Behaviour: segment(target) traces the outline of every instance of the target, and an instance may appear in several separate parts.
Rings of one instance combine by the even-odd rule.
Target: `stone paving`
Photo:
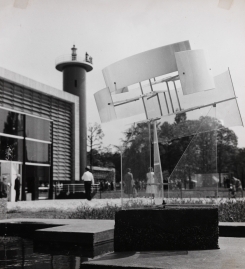
[[[147,268],[162,269],[236,269],[245,269],[245,238],[219,237],[219,241],[220,249],[216,250],[188,251],[161,251],[153,252],[155,251],[143,252],[128,252],[112,253],[85,263],[81,264],[81,269],[91,268],[102,269],[111,268],[143,269]]]

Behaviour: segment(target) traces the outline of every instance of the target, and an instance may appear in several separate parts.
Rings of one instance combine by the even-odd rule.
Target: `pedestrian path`
[[[160,251],[138,252],[127,252],[111,253],[100,258],[85,262],[81,265],[81,269],[91,268],[102,269],[122,268],[133,269],[153,269],[214,269],[245,269],[245,238],[220,237],[219,240],[220,249],[216,250],[186,251]]]

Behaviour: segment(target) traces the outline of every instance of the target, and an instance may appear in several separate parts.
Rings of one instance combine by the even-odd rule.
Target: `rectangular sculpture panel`
[[[182,88],[184,94],[191,94],[197,92],[203,91],[210,90],[215,88],[214,81],[209,68],[206,61],[205,55],[203,50],[191,50],[175,53],[178,70]]]

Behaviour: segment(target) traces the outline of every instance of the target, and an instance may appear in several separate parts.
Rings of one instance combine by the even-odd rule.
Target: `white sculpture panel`
[[[211,71],[207,64],[204,52],[203,50],[191,50],[175,53],[179,76],[182,88],[184,94],[191,94],[197,92],[214,89],[215,87],[213,78],[211,74]]]
[[[113,92],[120,93],[124,91],[123,88],[145,80],[163,75],[177,71],[177,66],[175,56],[175,52],[177,52],[191,49],[189,41],[185,41],[161,47],[137,54],[117,62],[107,67],[102,70],[107,87]]]

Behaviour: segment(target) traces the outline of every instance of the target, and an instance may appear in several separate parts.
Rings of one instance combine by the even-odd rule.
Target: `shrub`
[[[59,219],[63,218],[78,219],[115,219],[115,213],[121,209],[120,205],[107,204],[106,206],[100,207],[91,207],[87,205],[82,205],[78,207],[75,210],[71,209],[67,209],[65,210],[46,207],[37,209],[36,210],[34,205],[33,208],[28,208],[22,209],[17,206],[14,208],[8,211],[8,218],[55,218]],[[245,199],[243,198],[236,199],[218,198],[194,198],[188,199],[172,198],[168,198],[164,200],[169,204],[188,204],[201,205],[199,204],[207,205],[212,204],[218,206],[219,212],[219,222],[245,222]],[[133,199],[125,202],[124,207],[126,209],[135,208],[139,208],[148,205],[149,208],[152,202],[148,199],[144,199]]]
[[[106,206],[97,208],[93,208],[85,205],[79,206],[75,212],[71,212],[68,217],[68,218],[73,219],[115,219],[115,213],[121,210],[121,206],[107,204]],[[134,199],[136,200],[130,200],[124,204],[124,209],[135,208],[141,208],[148,203],[145,203],[141,200]]]
[[[219,221],[222,222],[245,222],[245,199],[241,198],[235,199],[219,198],[221,199],[211,198],[199,198],[187,199],[169,198],[170,199],[166,199],[167,204],[213,204],[218,206],[219,217]]]

